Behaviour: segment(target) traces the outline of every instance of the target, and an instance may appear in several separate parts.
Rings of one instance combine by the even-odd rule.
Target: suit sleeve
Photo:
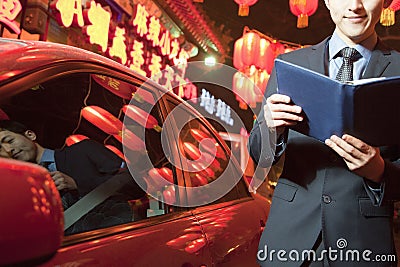
[[[383,191],[383,202],[387,202],[387,201],[391,202],[398,201],[400,200],[400,157],[398,160],[394,162],[390,162],[389,160],[385,160],[385,169],[383,177],[383,184],[384,182]]]
[[[277,162],[284,151],[286,144],[286,139],[287,133],[283,136],[277,138],[275,130],[268,128],[265,118],[264,109],[265,104],[266,106],[266,99],[273,94],[277,93],[277,85],[275,69],[273,69],[265,91],[264,96],[262,107],[260,112],[254,124],[249,137],[248,148],[249,154],[255,163],[262,167],[269,167],[273,164]]]
[[[107,174],[114,174],[118,172],[122,164],[122,159],[120,158],[114,153],[101,144],[91,140],[85,140],[81,142],[82,144],[82,150],[86,152],[88,157],[100,173]]]

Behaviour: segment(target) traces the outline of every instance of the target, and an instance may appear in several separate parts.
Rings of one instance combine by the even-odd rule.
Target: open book
[[[326,76],[297,65],[277,59],[275,64],[278,86],[278,93],[288,95],[296,105],[301,106],[306,119],[292,128],[297,131],[323,141],[333,134],[340,136],[346,133],[354,136],[373,146],[400,144],[400,76],[384,78],[375,78],[343,83],[332,79]]]

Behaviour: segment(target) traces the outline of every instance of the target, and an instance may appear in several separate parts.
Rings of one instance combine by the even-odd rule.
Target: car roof
[[[211,125],[196,109],[174,93],[150,79],[111,59],[93,52],[76,47],[68,45],[50,42],[24,40],[4,38],[0,38],[0,48],[1,64],[0,75],[0,86],[8,80],[12,79],[21,74],[36,70],[42,67],[57,63],[68,62],[83,62],[95,64],[121,72],[156,88],[163,94],[167,94],[179,101],[199,117],[202,117],[207,124]],[[2,91],[0,89],[0,97]]]
[[[63,62],[78,62],[76,61],[91,63],[106,66],[106,67],[121,71],[129,75],[158,88],[164,93],[169,92],[165,88],[148,78],[113,60],[93,52],[72,46],[63,44],[39,41],[30,41],[4,38],[0,38],[0,53],[2,58],[0,76],[0,82],[24,72],[32,71],[46,65]]]

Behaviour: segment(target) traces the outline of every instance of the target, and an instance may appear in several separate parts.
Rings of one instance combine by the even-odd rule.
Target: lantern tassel
[[[302,14],[298,16],[297,23],[297,28],[304,28],[308,27],[308,15],[306,14]]]
[[[384,26],[390,26],[394,25],[395,21],[395,11],[389,8],[385,8],[387,9],[383,9],[381,15],[380,19],[380,23]]]
[[[248,16],[249,14],[249,6],[244,4],[240,4],[239,7],[238,16]]]

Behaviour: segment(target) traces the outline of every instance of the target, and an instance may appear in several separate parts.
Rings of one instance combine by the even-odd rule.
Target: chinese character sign
[[[101,5],[96,3],[95,1],[91,1],[90,9],[86,12],[83,12],[87,15],[87,19],[91,24],[86,27],[86,33],[89,37],[90,44],[96,44],[100,46],[102,51],[104,52],[107,50],[108,42],[108,31],[111,18],[111,14],[104,9],[103,9]]]
[[[12,31],[17,34],[20,34],[20,29],[18,25],[16,24],[14,20],[16,17],[20,12],[22,8],[21,3],[17,0],[0,0],[0,23],[2,23]]]
[[[84,22],[82,10],[82,1],[80,0],[59,0],[52,4],[53,8],[54,6],[60,12],[58,17],[57,18],[59,22],[66,27],[70,27],[72,25],[76,25],[82,27],[84,26]]]

